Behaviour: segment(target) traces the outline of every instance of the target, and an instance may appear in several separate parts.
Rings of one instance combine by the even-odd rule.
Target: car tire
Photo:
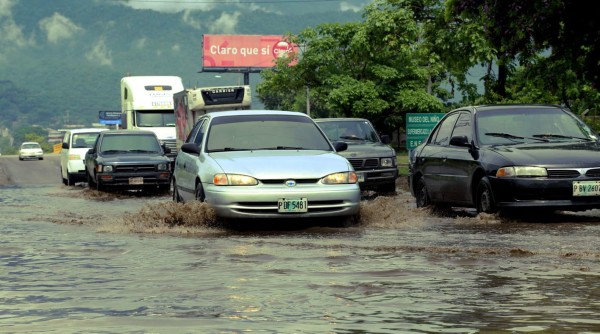
[[[204,202],[205,198],[205,194],[203,188],[202,183],[200,180],[198,183],[197,181],[195,192],[195,199],[200,202]]]
[[[96,183],[91,175],[87,172],[86,173],[87,177],[87,181],[88,187],[89,188],[91,189],[96,187]]]
[[[497,212],[497,209],[493,195],[491,185],[487,177],[483,177],[479,182],[477,189],[476,204],[478,213],[482,212],[490,214]]]
[[[395,182],[391,182],[380,186],[378,190],[383,193],[395,193],[396,191],[396,186]]]
[[[423,178],[419,178],[416,183],[415,190],[416,204],[418,208],[423,208],[431,205],[431,201],[424,181]]]
[[[76,181],[76,177],[71,174],[67,172],[67,185],[71,186],[75,185]]]
[[[174,202],[177,203],[182,203],[183,201],[178,191],[176,182],[175,178],[172,178],[172,183],[171,181],[172,187],[172,197]]]

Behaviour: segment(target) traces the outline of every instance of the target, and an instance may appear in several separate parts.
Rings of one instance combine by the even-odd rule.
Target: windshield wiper
[[[529,137],[518,136],[507,133],[500,133],[492,132],[490,133],[485,133],[485,135],[489,136],[505,138],[510,139],[531,139],[546,142],[548,142],[548,140],[543,138]]]
[[[270,147],[256,148],[251,149],[253,150],[301,150],[305,148],[303,147],[285,146],[276,146],[274,147]]]
[[[128,150],[128,152],[137,153],[159,153],[156,151],[147,150],[135,149],[130,149],[132,150]]]
[[[592,139],[588,138],[580,137],[563,135],[557,134],[536,134],[531,136],[538,138],[551,138],[570,139],[574,139],[590,141]]]
[[[126,152],[127,151],[119,150],[107,150],[105,151],[101,151],[102,154],[113,154]]]

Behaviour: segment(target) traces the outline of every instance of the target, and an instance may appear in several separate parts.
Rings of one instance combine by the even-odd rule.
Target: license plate
[[[306,198],[292,199],[278,199],[278,213],[290,213],[307,212],[307,207],[308,207]]]
[[[365,181],[365,177],[363,173],[357,173],[358,181],[359,182],[363,182]]]
[[[133,177],[129,178],[129,184],[132,185],[139,185],[144,183],[143,181],[143,177]]]
[[[600,181],[573,181],[573,196],[600,196]]]

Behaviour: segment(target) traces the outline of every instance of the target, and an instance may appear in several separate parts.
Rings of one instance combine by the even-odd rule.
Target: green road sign
[[[446,113],[406,113],[406,146],[407,150],[411,150],[415,148],[424,140],[425,140],[437,123]]]

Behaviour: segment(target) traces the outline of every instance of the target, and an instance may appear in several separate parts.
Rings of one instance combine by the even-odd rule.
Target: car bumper
[[[521,179],[502,179],[492,178],[490,180],[494,194],[494,198],[498,208],[545,208],[557,210],[577,211],[600,208],[600,196],[573,196],[573,181],[582,181],[582,179],[545,179],[541,178]],[[596,179],[589,178],[584,181],[600,181],[600,178]]]
[[[362,189],[385,184],[394,183],[398,176],[398,168],[392,168],[388,169],[366,170],[355,170],[359,178],[359,184]]]
[[[206,200],[220,217],[229,218],[308,218],[353,216],[360,212],[360,188],[356,185],[332,185],[300,188],[296,187],[292,190],[279,187],[275,188],[263,187],[247,187],[215,186],[211,184],[204,184]],[[306,213],[278,213],[278,200],[284,198],[306,198],[308,206]]]
[[[43,154],[32,153],[28,154],[30,153],[26,154],[21,154],[19,157],[22,159],[38,159],[43,157]]]
[[[116,187],[131,188],[131,189],[148,187],[149,186],[170,185],[171,176],[170,172],[154,172],[152,173],[139,173],[135,174],[131,173],[122,174],[118,173],[98,173],[96,182],[101,186]]]

